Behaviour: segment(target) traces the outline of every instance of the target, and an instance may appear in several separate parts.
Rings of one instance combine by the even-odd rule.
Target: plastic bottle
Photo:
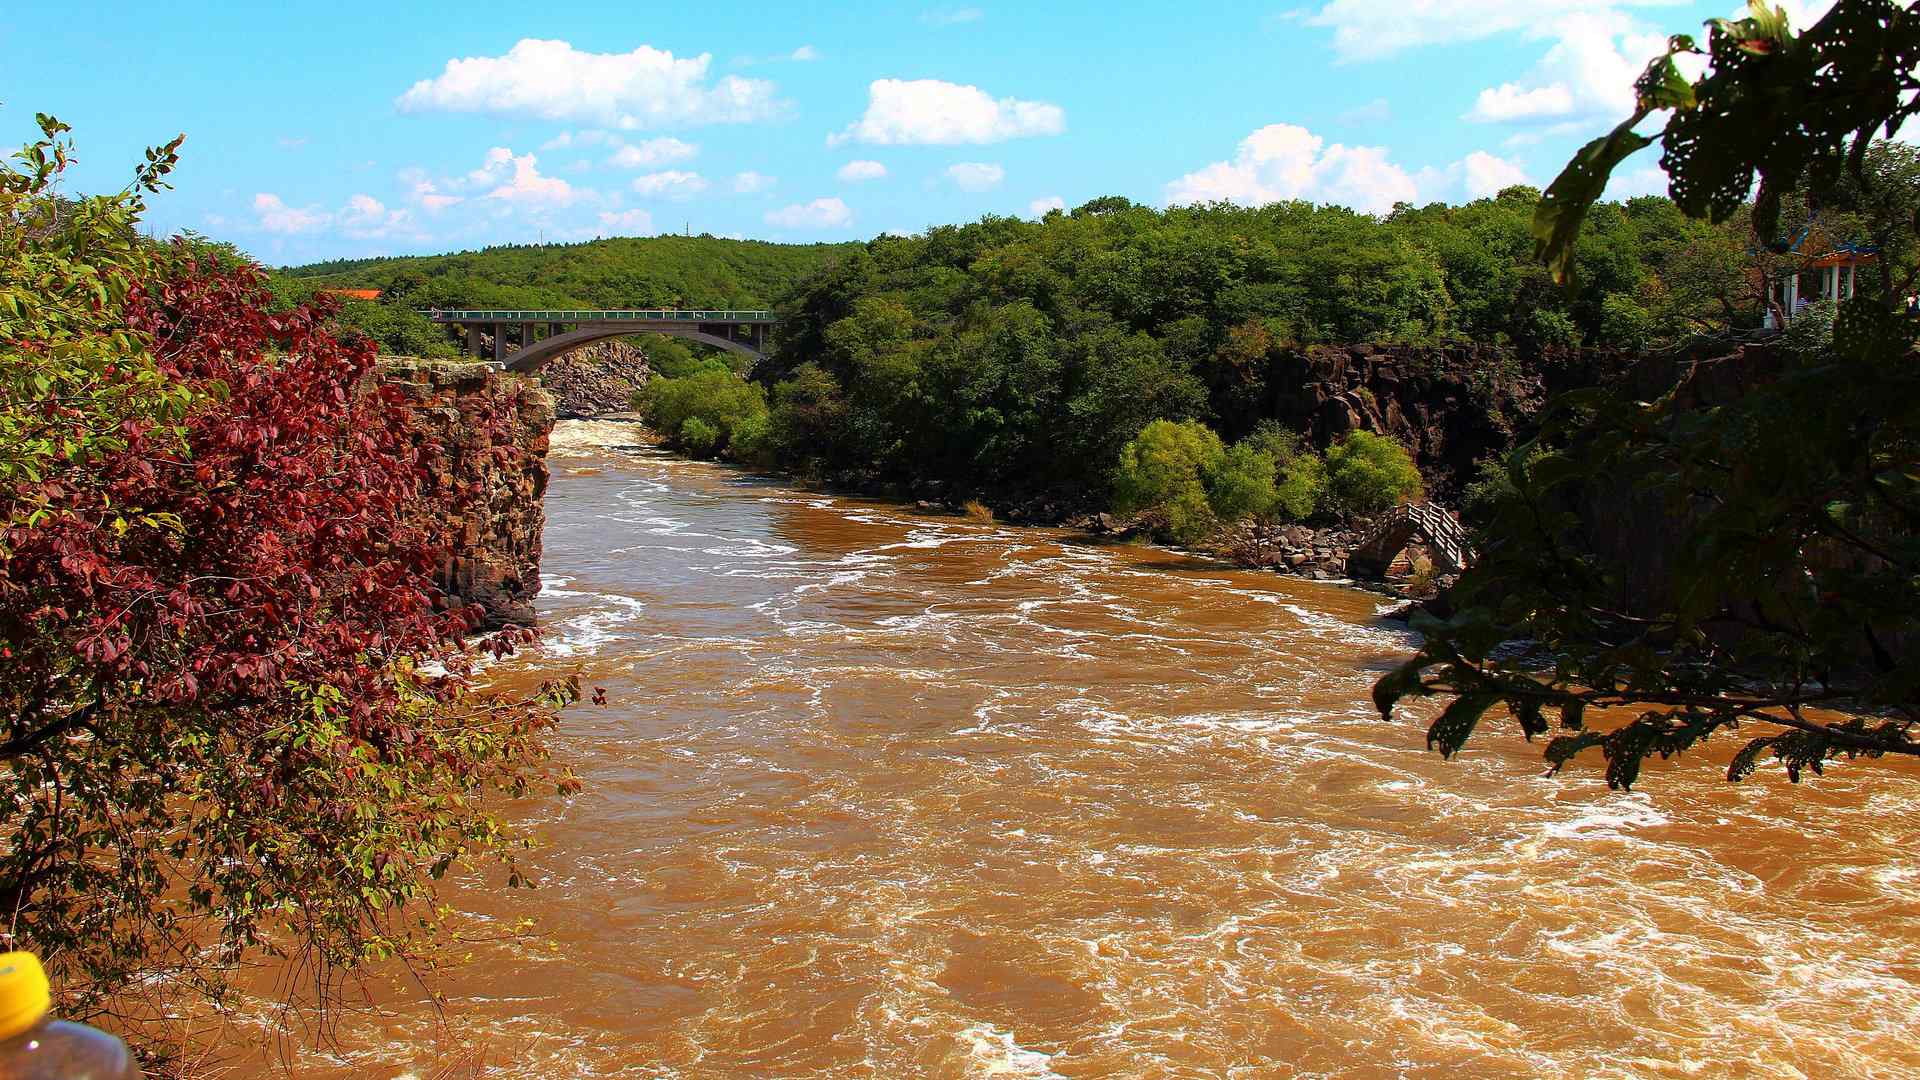
[[[24,952],[0,953],[0,1080],[142,1080],[142,1072],[124,1043],[115,1036],[85,1025],[49,1018],[50,998],[48,979],[36,955]]]

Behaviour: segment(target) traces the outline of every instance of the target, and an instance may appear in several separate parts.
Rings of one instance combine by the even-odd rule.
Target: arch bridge
[[[640,333],[653,333],[690,339],[745,355],[757,361],[764,355],[767,330],[778,320],[769,310],[711,309],[554,310],[435,309],[421,312],[432,321],[464,332],[467,351],[477,357],[490,359],[511,371],[533,372],[555,358],[591,342]]]

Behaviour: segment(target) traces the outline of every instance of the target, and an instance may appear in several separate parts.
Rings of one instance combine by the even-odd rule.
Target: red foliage
[[[393,657],[449,655],[469,623],[463,612],[447,610],[431,577],[439,557],[420,523],[427,448],[414,445],[405,404],[394,390],[366,384],[373,357],[369,343],[341,343],[322,327],[328,304],[275,315],[258,269],[197,263],[181,254],[176,273],[129,304],[131,327],[152,336],[164,372],[208,396],[187,422],[186,449],[129,424],[129,449],[44,487],[59,513],[35,526],[14,528],[3,539],[12,552],[0,581],[0,633],[14,644],[16,672],[27,679],[4,688],[26,715],[57,702],[124,701],[237,710],[282,699],[289,684],[338,687],[349,704],[353,734],[387,747],[408,734],[390,715],[395,695],[386,669]],[[10,751],[36,733],[17,730]]]

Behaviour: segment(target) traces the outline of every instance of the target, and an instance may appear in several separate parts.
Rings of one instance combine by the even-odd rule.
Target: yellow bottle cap
[[[30,1029],[42,1019],[50,1008],[49,982],[39,959],[30,952],[9,952],[0,955],[0,1040],[10,1039]]]

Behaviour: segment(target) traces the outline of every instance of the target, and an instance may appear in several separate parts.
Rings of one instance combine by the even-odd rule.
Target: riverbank
[[[1148,545],[1242,568],[1349,586],[1404,601],[1408,605],[1396,615],[1403,620],[1412,607],[1443,594],[1452,578],[1433,574],[1425,548],[1417,541],[1397,560],[1384,581],[1355,578],[1348,573],[1348,558],[1366,536],[1366,523],[1311,526],[1302,524],[1267,526],[1243,522],[1213,543],[1187,548],[1153,543],[1142,518],[1083,508],[1092,500],[1034,499],[999,505],[944,495],[939,485],[912,486],[877,482],[851,474],[809,478],[727,462],[714,462],[718,467],[736,469],[750,475],[769,476],[826,494],[888,502],[920,513],[965,517],[981,508],[991,511],[993,520],[1015,526],[1069,530],[1097,540]],[[645,445],[672,454],[637,412],[615,412],[571,423],[631,425],[637,435],[618,436],[613,428],[575,428],[577,445],[585,447],[591,439],[611,439],[623,446]],[[1069,514],[1068,506],[1084,507]]]

